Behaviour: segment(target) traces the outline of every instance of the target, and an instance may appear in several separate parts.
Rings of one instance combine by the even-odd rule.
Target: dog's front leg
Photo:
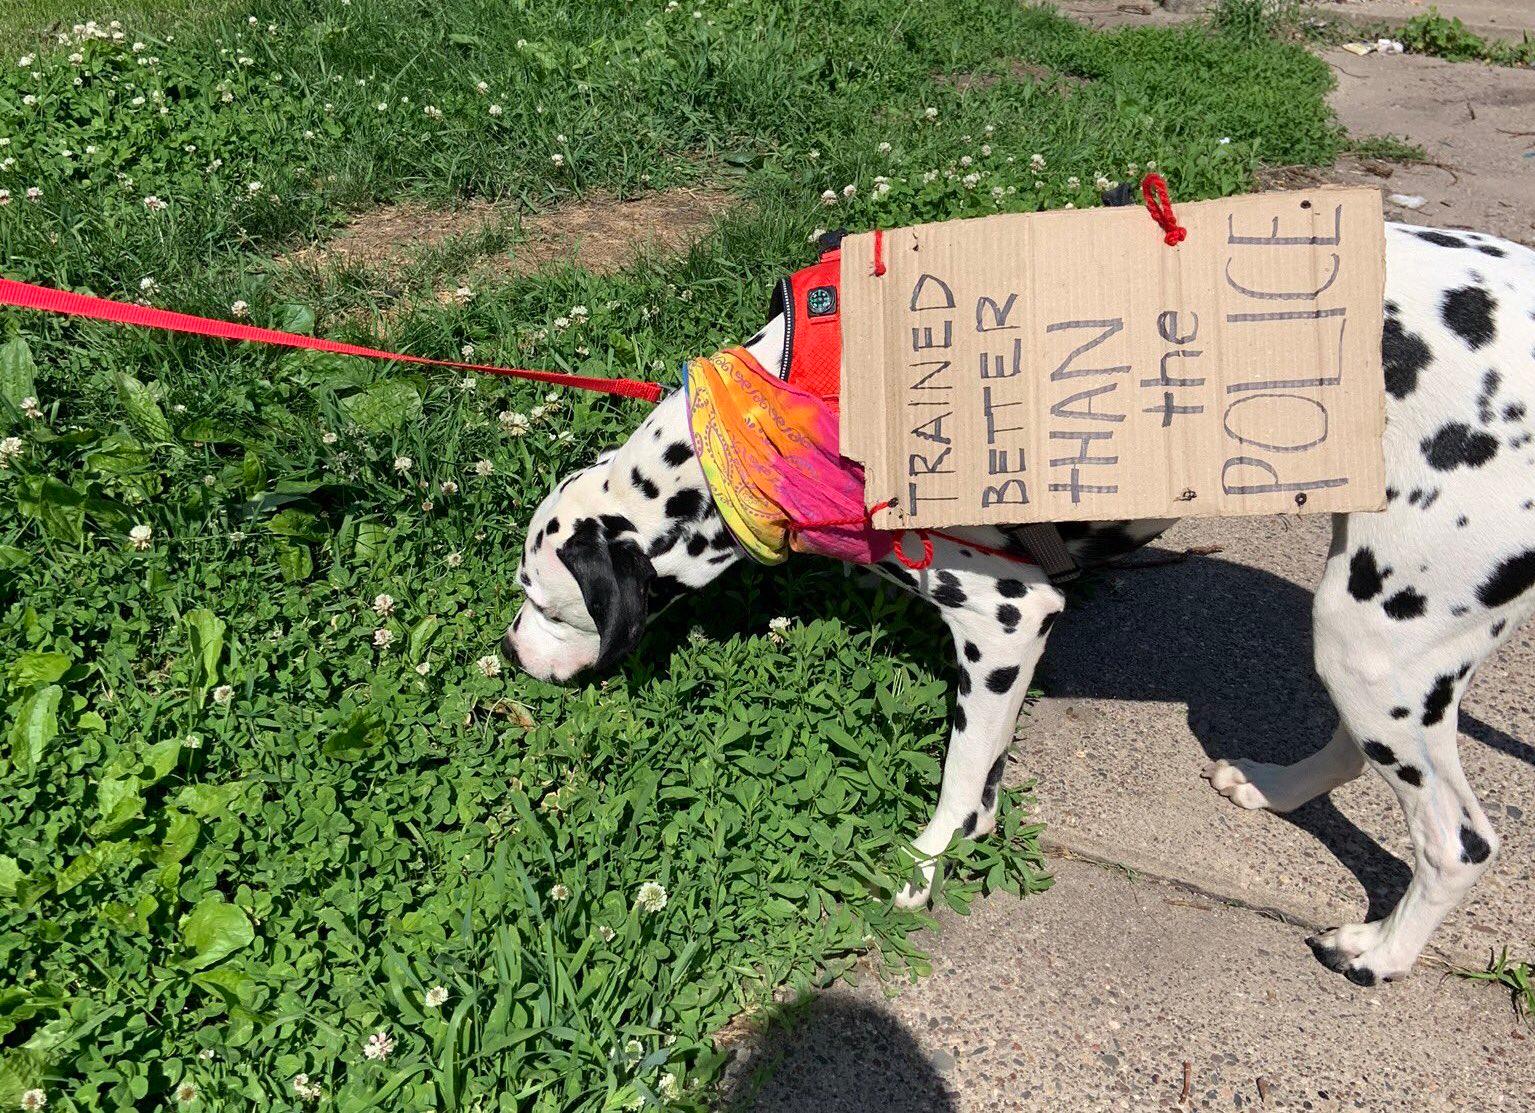
[[[927,903],[938,868],[938,857],[957,832],[969,837],[988,833],[994,828],[998,789],[1020,707],[1052,622],[1064,606],[1063,596],[1035,566],[992,555],[943,538],[933,538],[934,558],[931,567],[913,573],[890,556],[876,570],[937,605],[953,636],[959,667],[958,693],[939,801],[931,820],[915,840],[920,880],[908,885],[895,899],[899,907],[914,908]],[[961,533],[990,548],[1005,548],[1009,541],[996,530],[976,529]]]

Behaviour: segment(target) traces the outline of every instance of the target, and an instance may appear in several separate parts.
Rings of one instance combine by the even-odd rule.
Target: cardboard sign
[[[842,244],[841,452],[865,465],[867,502],[896,501],[874,518],[880,528],[1378,509],[1384,506],[1382,359],[1384,236],[1380,196],[1377,190],[1322,188],[1175,205],[1188,237],[1174,248],[1141,206],[995,216],[883,232],[884,275],[874,276],[874,233],[848,237]]]

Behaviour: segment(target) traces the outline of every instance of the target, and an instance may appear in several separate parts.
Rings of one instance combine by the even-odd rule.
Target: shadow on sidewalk
[[[843,996],[821,994],[792,1010],[728,1070],[718,1109],[786,1113],[822,1110],[832,1113],[946,1113],[958,1109],[944,1079],[897,1018],[878,1007]]]
[[[1035,680],[1052,697],[1183,703],[1188,707],[1188,725],[1210,758],[1243,758],[1278,764],[1289,764],[1324,746],[1337,721],[1328,696],[1312,669],[1311,591],[1270,573],[1220,559],[1193,557],[1177,564],[1132,571],[1115,571],[1088,584],[1054,629]],[[1317,838],[1360,882],[1370,898],[1368,920],[1390,911],[1410,881],[1411,869],[1348,819],[1324,796],[1282,817]],[[1535,766],[1535,748],[1464,712],[1459,716],[1462,733],[1492,748]]]

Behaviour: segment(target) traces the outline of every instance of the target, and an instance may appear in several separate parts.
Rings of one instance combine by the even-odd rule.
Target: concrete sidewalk
[[[1527,1109],[1535,1099],[1535,1039],[1514,1017],[1506,997],[1486,987],[1427,972],[1376,991],[1361,990],[1313,962],[1296,927],[1203,899],[1185,890],[1079,862],[1056,861],[1056,887],[1026,901],[993,896],[966,918],[945,913],[929,943],[937,956],[933,973],[889,1000],[873,978],[822,994],[797,1031],[756,1052],[756,1062],[782,1055],[769,1084],[748,1107],[773,1113],[901,1113],[1198,1109],[1367,1110]]]

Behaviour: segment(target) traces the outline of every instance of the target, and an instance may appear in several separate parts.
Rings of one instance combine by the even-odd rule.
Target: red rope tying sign
[[[886,272],[886,267],[883,256],[883,231],[877,228],[874,232],[873,251],[873,276],[882,277]]]
[[[576,388],[658,403],[665,389],[660,384],[620,378],[615,379],[442,360],[378,350],[350,344],[109,300],[0,278],[0,306],[13,306],[166,331],[362,357],[473,371],[480,373],[525,379],[556,386]]]
[[[1141,185],[1144,202],[1153,219],[1165,233],[1164,242],[1169,246],[1176,246],[1186,238],[1187,230],[1178,223],[1173,211],[1165,180],[1160,174],[1150,173],[1143,178]]]

